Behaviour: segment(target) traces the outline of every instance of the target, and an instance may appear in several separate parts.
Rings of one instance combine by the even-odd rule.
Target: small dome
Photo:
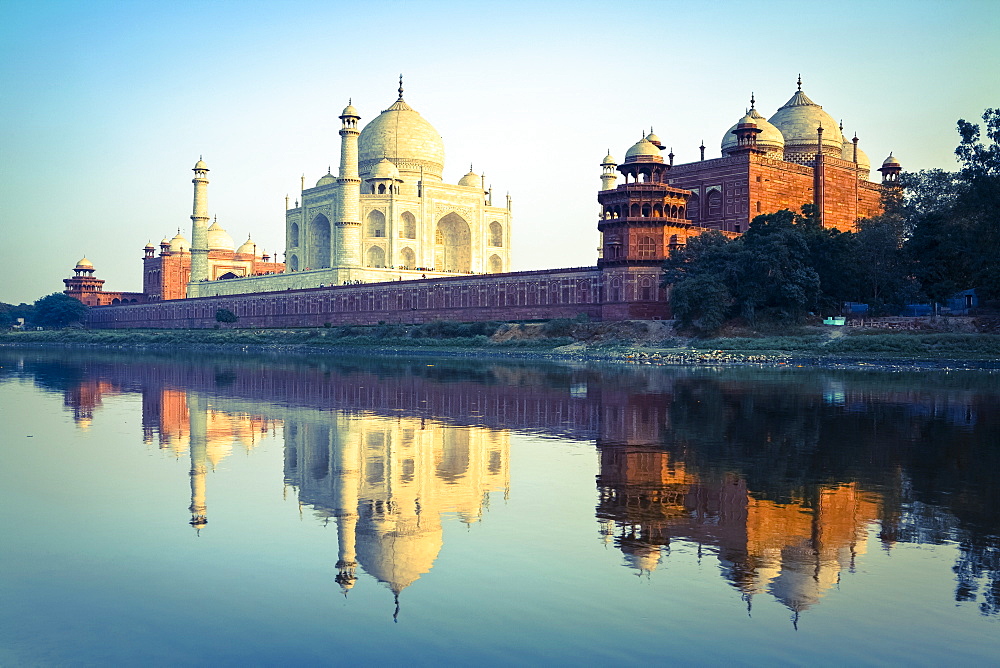
[[[625,162],[644,161],[650,161],[649,158],[656,158],[656,161],[662,162],[659,148],[644,137],[629,148],[626,154]]]
[[[468,173],[459,180],[458,185],[478,188],[482,188],[482,177],[474,173],[470,167],[470,172]]]
[[[199,159],[195,165],[193,169],[196,170],[201,170],[208,171],[208,168],[206,163],[201,159]]]
[[[351,103],[346,107],[345,107],[341,115],[343,117],[350,116],[360,118],[360,115],[355,107]]]
[[[188,252],[190,248],[190,245],[187,239],[185,238],[178,232],[170,241],[170,252]]]
[[[729,150],[738,147],[738,139],[735,132],[739,124],[752,123],[761,131],[757,136],[757,146],[769,152],[783,152],[785,140],[781,131],[760,114],[755,108],[751,107],[747,114],[729,129],[724,136],[721,143],[721,149],[724,155]]]
[[[93,269],[94,265],[85,257],[83,257],[77,262],[76,267],[78,269]]]
[[[883,161],[882,165],[883,167],[894,166],[898,167],[901,166],[898,160],[891,154]]]
[[[247,240],[237,249],[237,253],[244,254],[252,254],[259,258],[262,254],[262,250],[259,250],[256,243],[252,240],[249,234]]]
[[[395,165],[386,158],[382,158],[379,162],[374,165],[369,175],[369,179],[388,179],[399,180],[400,176],[399,171]]]
[[[857,152],[857,163],[859,167],[870,172],[871,167],[870,160],[865,152],[859,146]],[[846,139],[843,144],[842,159],[848,161],[854,161],[854,143]]]
[[[656,135],[652,131],[644,138],[648,141],[658,147],[662,145],[660,138]]]
[[[160,246],[169,246],[170,244],[170,239],[165,237],[160,241]]]
[[[235,244],[231,236],[227,232],[216,220],[208,229],[207,234],[207,245],[209,250],[224,250],[233,251],[235,248]]]
[[[155,248],[151,242],[146,242],[148,243],[144,246],[144,250],[155,250]]]
[[[617,163],[610,153],[610,150],[603,160],[601,165],[613,165],[611,166],[617,165]]]
[[[324,186],[336,183],[337,178],[333,176],[328,168],[328,173],[321,177],[316,183],[316,187]]]

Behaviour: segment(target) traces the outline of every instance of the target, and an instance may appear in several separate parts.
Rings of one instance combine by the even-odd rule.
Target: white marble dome
[[[207,235],[207,244],[209,250],[224,250],[233,251],[235,248],[235,244],[232,238],[220,224],[216,221],[208,228]]]
[[[837,122],[820,106],[807,97],[803,91],[798,90],[791,98],[768,119],[783,135],[786,148],[794,146],[815,146],[817,141],[817,127],[823,125],[823,146],[836,149],[836,154],[841,154],[844,139]]]
[[[721,149],[724,155],[731,149],[736,148],[738,144],[738,139],[734,132],[739,124],[752,121],[760,131],[757,137],[757,146],[764,149],[769,153],[773,152],[780,153],[784,150],[785,140],[781,131],[758,112],[755,108],[751,107],[748,113],[730,128],[723,137],[721,144]]]
[[[242,254],[251,254],[257,257],[261,257],[263,252],[252,239],[249,235],[247,239],[235,252]]]
[[[482,188],[482,177],[474,173],[470,167],[470,171],[459,180],[458,185],[478,188]]]
[[[83,256],[76,264],[76,269],[94,269],[94,266],[90,260]]]
[[[625,162],[646,161],[651,157],[655,157],[662,161],[660,154],[660,149],[654,144],[644,137],[627,150],[625,158]]]
[[[337,179],[332,174],[328,168],[328,172],[319,179],[316,184],[316,187],[320,187],[335,184]]]
[[[847,161],[854,161],[854,146],[853,141],[845,139],[843,143],[842,158]],[[870,171],[871,167],[870,160],[866,153],[859,146],[857,152],[858,166],[865,170]]]
[[[617,163],[609,151],[603,160],[601,165],[609,165],[616,166]]]
[[[394,163],[401,173],[406,172],[417,176],[423,166],[425,179],[440,181],[443,172],[445,155],[443,139],[432,125],[400,97],[396,102],[365,126],[358,139],[359,155],[359,171],[361,178],[369,178],[371,169],[384,158]]]
[[[187,239],[178,232],[170,241],[170,252],[188,252],[190,248],[190,245]]]
[[[399,169],[389,160],[383,157],[379,162],[376,163],[369,174],[368,178],[373,179],[387,179],[398,180],[400,177]]]

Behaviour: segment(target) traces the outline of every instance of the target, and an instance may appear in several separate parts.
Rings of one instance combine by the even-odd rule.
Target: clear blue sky
[[[995,0],[938,2],[516,2],[144,2],[70,2],[5,0],[0,7],[0,302],[31,301],[58,290],[85,253],[109,289],[140,290],[142,246],[181,231],[190,237],[192,165],[202,154],[210,168],[209,210],[239,243],[249,234],[268,250],[283,251],[284,196],[296,196],[303,172],[311,186],[339,158],[338,115],[350,96],[366,122],[394,101],[398,73],[405,74],[406,100],[441,132],[447,149],[445,179],[454,182],[473,164],[500,197],[509,190],[514,200],[514,269],[590,265],[596,260],[598,165],[608,148],[618,158],[650,125],[682,162],[696,159],[702,138],[715,158],[723,133],[743,114],[753,90],[759,110],[768,116],[792,95],[800,71],[805,92],[859,137],[876,168],[891,150],[907,169],[954,168],[955,120],[978,120],[986,107],[1000,107],[1000,3]]]

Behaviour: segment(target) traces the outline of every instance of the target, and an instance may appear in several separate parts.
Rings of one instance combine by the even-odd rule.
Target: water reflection
[[[624,566],[650,578],[671,558],[671,544],[695,545],[699,558],[715,559],[721,574],[751,608],[755,595],[768,595],[786,606],[794,617],[818,604],[865,555],[873,528],[883,550],[901,543],[955,543],[960,551],[955,571],[955,601],[974,601],[986,616],[1000,612],[1000,493],[993,477],[1000,468],[1000,382],[989,374],[862,374],[847,372],[778,372],[574,367],[534,363],[221,357],[194,359],[161,355],[135,358],[126,364],[117,356],[0,352],[4,372],[30,375],[40,387],[58,390],[79,426],[86,429],[109,396],[141,392],[144,442],[190,459],[190,523],[199,530],[209,522],[208,483],[211,471],[237,446],[249,453],[264,439],[280,439],[284,449],[284,481],[319,520],[335,524],[339,535],[335,582],[345,594],[356,584],[359,569],[389,588],[396,596],[432,568],[443,547],[443,517],[478,523],[492,494],[509,494],[511,432],[593,441],[598,453],[596,520],[601,538],[621,551]]]

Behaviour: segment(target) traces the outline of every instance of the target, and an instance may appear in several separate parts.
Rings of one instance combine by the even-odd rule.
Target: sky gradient
[[[443,135],[446,151],[445,180],[454,183],[473,165],[500,198],[509,191],[513,200],[513,269],[592,265],[596,261],[599,164],[608,148],[618,160],[650,125],[682,163],[697,159],[701,140],[715,158],[724,132],[743,115],[753,91],[759,111],[768,117],[792,95],[799,72],[807,95],[856,134],[876,169],[891,150],[907,170],[955,167],[956,119],[979,121],[985,107],[1000,107],[1000,80],[995,71],[1000,40],[1000,1],[799,3],[793,2],[561,2],[484,4],[464,2],[68,2],[7,0],[0,7],[0,301],[18,303],[61,290],[76,261],[86,254],[109,290],[141,290],[142,246],[180,231],[190,238],[192,164],[202,155],[210,168],[209,210],[240,244],[248,235],[270,252],[284,252],[284,195],[296,198],[302,173],[309,188],[339,159],[339,113],[351,97],[365,124],[393,102],[400,72],[404,73],[405,99]]]

